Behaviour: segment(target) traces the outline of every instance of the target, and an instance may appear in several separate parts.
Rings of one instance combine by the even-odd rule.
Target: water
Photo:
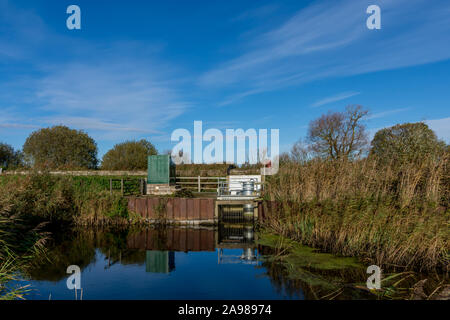
[[[321,283],[308,283],[302,271],[299,278],[291,277],[285,266],[270,259],[273,255],[273,249],[257,244],[259,236],[251,225],[222,225],[217,229],[171,227],[163,228],[99,230],[88,229],[54,233],[48,252],[49,261],[41,262],[31,269],[26,283],[31,285],[32,290],[26,299],[60,299],[71,300],[75,299],[75,291],[67,288],[66,282],[69,275],[65,271],[69,265],[78,265],[81,269],[81,281],[83,300],[94,299],[256,299],[312,299],[334,290]],[[336,274],[327,270],[326,274],[319,275],[320,279],[335,278]],[[80,299],[81,291],[77,290],[77,298]],[[341,269],[339,276],[344,277]]]

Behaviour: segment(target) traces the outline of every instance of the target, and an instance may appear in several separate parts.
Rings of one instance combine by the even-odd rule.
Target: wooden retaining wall
[[[159,232],[151,229],[129,236],[127,240],[127,247],[130,249],[149,250],[172,251],[215,251],[215,231],[208,229],[198,229],[176,228],[169,228],[163,232]]]
[[[128,197],[128,210],[137,213],[142,217],[150,221],[164,219],[170,222],[207,222],[214,223],[215,217],[215,199],[207,198],[169,198],[147,197]]]

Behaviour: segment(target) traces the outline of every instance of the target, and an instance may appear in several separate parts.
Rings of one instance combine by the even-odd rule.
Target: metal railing
[[[189,189],[195,192],[205,192],[216,193],[219,195],[231,195],[229,196],[239,195],[239,193],[242,189],[244,181],[241,182],[239,186],[236,186],[237,182],[235,181],[230,182],[226,177],[209,177],[196,176],[192,177],[177,177],[171,178],[171,181],[185,189]],[[263,189],[264,183],[255,181],[254,183],[255,189],[252,196],[260,196],[261,192]]]
[[[120,191],[122,196],[129,195],[142,195],[146,194],[146,179],[142,178],[137,179],[123,178],[119,178],[113,179],[109,179],[109,190],[111,195],[115,191]]]
[[[182,188],[194,190],[197,192],[216,192],[221,182],[226,181],[226,177],[204,177],[198,176],[196,177],[178,177],[174,178],[176,184],[181,186]]]
[[[258,197],[260,196],[263,189],[264,184],[261,182],[254,182],[254,188],[251,194],[244,194],[244,181],[240,182],[241,183],[241,187],[237,187],[235,181],[231,182],[227,181],[221,181],[217,189],[217,192],[218,196],[237,196],[235,197],[248,196]]]

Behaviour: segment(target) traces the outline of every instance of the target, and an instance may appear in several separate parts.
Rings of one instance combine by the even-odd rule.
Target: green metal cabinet
[[[148,184],[170,184],[175,176],[175,166],[171,159],[171,155],[153,155],[148,157]]]

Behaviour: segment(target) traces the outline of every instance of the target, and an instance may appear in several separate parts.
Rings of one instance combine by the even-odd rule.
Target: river
[[[253,225],[221,225],[215,228],[156,227],[140,228],[135,227],[119,228],[86,228],[61,231],[53,231],[52,239],[48,244],[47,259],[35,262],[35,266],[30,269],[24,283],[30,285],[31,290],[25,298],[31,300],[116,299],[256,299],[317,299],[333,293],[336,289],[335,283],[337,278],[342,284],[366,281],[365,271],[353,260],[341,263],[339,258],[325,256],[309,252],[305,257],[297,257],[293,267],[279,260],[279,251],[273,247],[261,244],[261,234],[256,231]],[[69,290],[67,284],[68,275],[67,268],[71,265],[77,265],[81,271],[80,283],[82,290]],[[353,290],[339,294],[339,298],[368,298],[362,293]]]

